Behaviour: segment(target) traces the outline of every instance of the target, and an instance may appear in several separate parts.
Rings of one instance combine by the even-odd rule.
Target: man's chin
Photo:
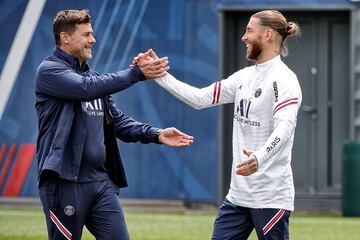
[[[83,56],[85,60],[86,61],[91,59],[92,58],[92,54],[84,54],[84,56]]]
[[[87,60],[91,59],[92,57],[92,51],[89,49],[88,51],[84,51],[83,53]]]
[[[254,61],[257,59],[255,59],[249,54],[247,54],[246,57],[248,61]]]

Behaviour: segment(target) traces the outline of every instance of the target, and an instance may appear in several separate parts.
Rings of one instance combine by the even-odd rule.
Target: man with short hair
[[[143,123],[138,122],[122,113],[116,106],[110,95],[125,89],[142,80],[163,76],[168,68],[167,57],[140,66],[134,65],[125,70],[113,73],[101,74],[89,68],[86,61],[92,57],[92,48],[96,41],[93,35],[90,13],[86,10],[66,10],[58,13],[54,20],[53,27],[56,45],[54,52],[41,63],[38,69],[36,77],[36,107],[39,124],[39,133],[37,141],[37,151],[39,191],[40,197],[46,218],[49,239],[81,239],[84,224],[96,239],[129,239],[127,228],[120,203],[117,196],[120,188],[127,186],[126,178],[116,141],[116,137],[126,142],[156,143],[176,147],[186,147],[192,143],[193,138],[174,128],[159,129]]]
[[[246,44],[247,50],[246,55],[249,60],[255,61],[256,65],[239,70],[226,79],[215,83],[207,87],[199,89],[179,81],[169,74],[157,79],[156,82],[179,99],[196,109],[215,106],[228,103],[234,103],[233,137],[233,160],[230,189],[220,208],[214,224],[212,239],[216,240],[235,239],[247,239],[255,227],[258,239],[289,239],[289,217],[294,208],[294,189],[291,165],[291,156],[298,111],[302,98],[301,90],[296,76],[285,64],[281,59],[280,55],[286,56],[287,52],[285,41],[288,37],[299,35],[299,27],[294,22],[287,22],[286,18],[277,10],[268,10],[255,13],[251,17],[241,40]],[[143,64],[146,58],[148,62],[159,59],[153,51],[149,50],[146,54],[141,54],[134,59],[134,63]]]

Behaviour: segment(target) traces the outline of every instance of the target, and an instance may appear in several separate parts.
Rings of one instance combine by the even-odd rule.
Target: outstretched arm
[[[123,90],[142,80],[164,76],[169,68],[167,67],[168,62],[166,57],[149,62],[141,66],[137,66],[135,65],[125,70],[112,73],[100,74],[90,69],[87,74],[80,74],[76,71],[54,57],[43,62],[39,67],[37,74],[36,94],[39,95],[50,96],[66,100],[87,101],[107,96]]]
[[[197,88],[180,81],[170,74],[165,75],[165,76],[155,79],[155,82],[158,84],[174,96],[185,103],[197,110],[217,105],[219,104],[219,100],[218,96],[220,95],[221,87],[222,82],[217,82],[207,87],[203,88]]]
[[[236,91],[236,82],[237,78],[233,76],[228,79],[222,81],[216,82],[207,87],[201,88],[197,88],[190,85],[182,82],[178,80],[170,74],[166,74],[166,75],[159,78],[154,79],[158,84],[180,100],[189,105],[195,109],[200,109],[208,107],[216,106],[216,105],[234,102],[235,95]],[[143,54],[139,54],[138,57],[134,58],[134,62],[140,66],[147,62],[152,61],[159,59],[155,52],[151,49]]]
[[[78,73],[73,69],[71,69],[62,63],[48,61],[40,65],[37,74],[36,94],[39,95],[50,96],[65,100],[82,101],[87,101],[99,98],[121,91],[131,86],[138,81],[145,80],[145,77],[139,67],[134,66],[134,67],[118,72],[106,74],[100,74],[90,70],[88,75],[82,75]]]
[[[116,131],[116,136],[120,139],[125,142],[132,142],[151,143],[149,142],[164,144],[168,146],[177,147],[186,147],[192,144],[193,140],[193,137],[186,134],[173,127],[169,128],[163,129],[156,128],[144,123],[139,122],[126,115],[119,110],[110,96],[109,99],[109,109],[111,113],[113,118]]]

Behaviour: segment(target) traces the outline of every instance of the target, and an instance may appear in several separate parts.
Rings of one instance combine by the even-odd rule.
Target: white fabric
[[[264,63],[242,69],[236,72],[226,79],[201,89],[196,88],[177,80],[170,74],[154,80],[160,85],[182,101],[197,109],[228,103],[234,103],[233,140],[233,158],[230,188],[227,197],[229,201],[240,206],[254,208],[276,208],[290,210],[294,210],[294,188],[291,164],[291,156],[298,110],[302,99],[301,89],[296,76],[282,61],[280,55]],[[235,175],[235,166],[248,158],[243,153],[243,149],[250,149],[257,158],[259,163],[259,170],[250,176]]]

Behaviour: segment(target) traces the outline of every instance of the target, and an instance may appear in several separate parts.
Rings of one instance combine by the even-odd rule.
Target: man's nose
[[[246,34],[244,34],[241,39],[243,42],[247,39],[247,38]]]
[[[90,43],[95,44],[96,42],[96,40],[94,36],[91,36],[89,40]]]

